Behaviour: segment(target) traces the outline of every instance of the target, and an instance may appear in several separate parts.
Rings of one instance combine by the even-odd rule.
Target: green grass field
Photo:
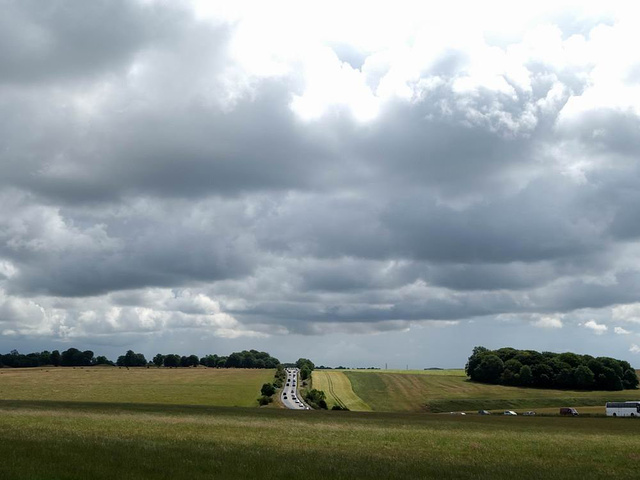
[[[0,400],[37,400],[116,403],[147,403],[226,406],[257,406],[256,400],[260,395],[260,388],[265,383],[273,381],[274,370],[266,369],[261,370],[190,368],[176,369],[154,368],[122,368],[108,367],[72,368],[49,368],[19,369],[0,369]]]
[[[313,388],[324,391],[326,395],[329,408],[338,405],[353,411],[369,411],[372,409],[363,400],[354,393],[348,378],[342,371],[317,370],[313,372],[312,377]]]
[[[639,396],[634,392],[601,392],[552,390],[490,385],[471,382],[457,373],[452,375],[430,374],[391,373],[387,371],[345,371],[344,374],[349,378],[354,393],[375,411],[416,411],[434,412],[492,410],[505,410],[509,409],[528,410],[545,407],[554,408],[564,406],[582,407],[589,406],[602,406],[608,401],[627,400]]]
[[[344,370],[326,370],[329,371],[347,371],[352,372],[375,373],[387,374],[390,373],[397,374],[420,375],[426,375],[457,376],[466,377],[465,369],[453,369],[431,370],[412,370],[390,369],[386,370],[358,369],[346,369]]]
[[[4,443],[0,475],[3,480],[68,479],[221,479],[253,478],[357,479],[433,478],[438,479],[546,479],[637,478],[640,453],[639,421],[630,419],[541,417],[457,416],[404,413],[294,411],[274,409],[56,402],[0,401],[0,429]]]

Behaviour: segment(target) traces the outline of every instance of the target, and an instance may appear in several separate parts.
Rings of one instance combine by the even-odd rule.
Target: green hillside
[[[513,387],[475,383],[458,374],[450,375],[440,375],[393,373],[382,371],[345,371],[344,374],[350,379],[353,392],[375,411],[424,411],[433,412],[489,410],[522,409],[532,409],[540,407],[581,406],[602,406],[606,401],[625,400],[635,396],[633,392],[602,392],[554,390]]]

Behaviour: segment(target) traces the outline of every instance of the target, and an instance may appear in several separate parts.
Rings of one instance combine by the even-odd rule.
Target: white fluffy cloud
[[[549,328],[553,329],[562,328],[563,326],[562,320],[560,316],[543,316],[533,323],[534,326],[542,328]]]
[[[590,320],[584,324],[584,327],[589,329],[593,331],[596,335],[601,335],[607,331],[608,329],[607,325],[598,323],[594,320]]]
[[[618,326],[614,327],[614,333],[620,335],[628,335],[632,333],[630,331]]]
[[[640,303],[635,302],[630,304],[622,305],[618,305],[612,308],[612,317],[614,321],[618,321],[632,323],[640,323]]]

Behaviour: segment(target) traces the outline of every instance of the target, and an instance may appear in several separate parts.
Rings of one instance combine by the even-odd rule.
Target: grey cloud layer
[[[376,119],[359,123],[344,106],[305,122],[291,108],[293,98],[304,94],[305,78],[298,70],[266,78],[244,72],[231,53],[234,26],[197,21],[185,8],[168,8],[164,3],[110,2],[52,2],[43,10],[37,2],[10,2],[0,28],[0,102],[3,112],[0,129],[0,331],[30,335],[114,335],[177,328],[212,329],[224,336],[261,335],[268,331],[319,333],[343,322],[357,331],[404,329],[409,321],[467,319],[491,315],[564,313],[638,301],[638,189],[640,169],[637,164],[639,116],[633,111],[599,107],[568,117],[565,106],[585,91],[592,66],[557,66],[532,58],[520,66],[527,71],[526,82],[503,76],[500,82],[468,86],[469,53],[445,50],[411,82],[412,96],[386,99]],[[385,76],[344,45],[338,49],[367,74],[374,90]]]

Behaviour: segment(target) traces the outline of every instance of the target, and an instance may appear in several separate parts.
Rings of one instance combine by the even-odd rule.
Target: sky
[[[0,0],[0,353],[76,348],[115,358],[130,348],[140,353],[223,354],[250,348],[265,350],[285,362],[308,356],[318,364],[399,368],[462,367],[475,345],[584,353],[622,358],[640,367],[640,36],[638,7],[629,2],[370,2],[237,2],[130,0]]]

